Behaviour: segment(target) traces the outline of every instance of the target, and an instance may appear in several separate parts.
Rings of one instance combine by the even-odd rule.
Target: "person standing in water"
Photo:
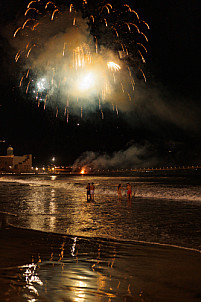
[[[122,188],[120,183],[117,188],[118,198],[119,200],[122,199]]]
[[[91,200],[90,189],[90,183],[88,183],[86,188],[87,190],[87,201],[90,201]]]
[[[130,183],[127,183],[127,187],[126,185],[127,189],[127,200],[130,201],[131,201],[132,193],[132,189]]]
[[[92,201],[94,201],[94,193],[95,187],[93,181],[92,184],[90,186],[90,196]]]

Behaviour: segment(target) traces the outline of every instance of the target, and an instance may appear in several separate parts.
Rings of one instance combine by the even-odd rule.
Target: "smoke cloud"
[[[124,169],[128,168],[128,169],[141,167],[151,167],[155,166],[158,162],[153,152],[151,145],[147,144],[141,146],[133,145],[129,147],[125,150],[121,150],[113,152],[114,153],[110,155],[106,154],[100,154],[96,152],[89,151],[85,152],[74,162],[73,167],[74,170],[82,168],[88,169],[90,168],[95,170],[100,169],[111,169],[120,168]]]
[[[134,101],[129,104],[123,103],[121,107],[122,112],[135,112],[140,118],[144,124],[154,128],[154,124],[160,121],[161,125],[165,125],[169,124],[183,130],[197,132],[201,129],[200,109],[197,104],[196,100],[182,96],[177,96],[172,93],[165,87],[160,83],[155,83],[151,82],[146,85],[139,84],[135,91],[135,96]],[[134,120],[130,120],[130,123],[134,123]],[[151,123],[149,122],[151,119]]]

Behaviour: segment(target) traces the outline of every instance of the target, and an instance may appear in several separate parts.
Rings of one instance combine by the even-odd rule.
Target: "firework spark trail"
[[[22,66],[19,85],[27,94],[38,102],[44,101],[44,109],[47,104],[56,100],[56,116],[58,116],[59,108],[59,103],[65,103],[68,97],[68,104],[64,112],[69,121],[69,101],[72,108],[80,106],[81,118],[86,107],[97,101],[103,119],[102,102],[116,103],[115,106],[117,115],[122,104],[132,100],[136,80],[141,76],[146,83],[146,77],[143,68],[148,48],[143,44],[149,41],[146,34],[140,30],[140,25],[149,30],[148,24],[139,17],[138,13],[126,3],[116,5],[114,1],[98,1],[94,6],[88,5],[87,1],[74,1],[57,4],[58,1],[39,1],[32,1],[27,5],[22,23],[15,31],[13,37],[14,43],[21,46],[16,53],[15,61]]]

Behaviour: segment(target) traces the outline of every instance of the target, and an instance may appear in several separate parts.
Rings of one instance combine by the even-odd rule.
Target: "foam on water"
[[[95,182],[96,188],[96,194],[107,195],[112,196],[116,196],[117,192],[117,187],[118,183],[122,183],[122,187],[126,190],[126,183],[129,182],[131,183],[133,190],[133,196],[140,198],[145,198],[166,199],[186,201],[197,202],[195,203],[201,202],[201,186],[197,186],[189,185],[191,186],[184,185],[170,184],[162,184],[159,182],[143,181],[142,177],[140,182],[138,177],[95,177],[91,176],[87,177],[77,176],[68,177],[66,178],[55,175],[35,176],[32,175],[32,177],[25,178],[13,177],[0,177],[0,182],[11,183],[15,183],[23,185],[27,185],[33,187],[38,187],[49,186],[55,189],[61,189],[73,191],[80,191],[84,193],[87,182],[91,181]],[[162,182],[163,181],[168,178],[163,178]]]

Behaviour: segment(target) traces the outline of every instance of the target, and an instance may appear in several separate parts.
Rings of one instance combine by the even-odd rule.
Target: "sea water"
[[[47,242],[48,249],[40,266],[33,261],[23,267],[18,268],[18,273],[25,282],[17,300],[15,295],[16,289],[7,292],[8,301],[102,301],[199,301],[201,293],[196,288],[197,298],[189,295],[183,297],[177,283],[173,285],[169,284],[171,276],[166,277],[160,276],[160,285],[156,294],[150,284],[141,283],[142,276],[137,278],[139,267],[144,265],[144,261],[135,263],[136,244],[150,244],[158,247],[162,246],[171,247],[189,251],[201,252],[201,180],[199,170],[188,171],[162,172],[149,172],[103,175],[55,174],[25,175],[1,175],[0,180],[0,213],[6,215],[7,224],[22,228],[41,231],[60,235],[61,241],[57,247],[57,257],[55,252],[56,244]],[[87,184],[92,182],[95,186],[95,200],[87,203],[86,188]],[[126,199],[126,183],[132,184],[132,198],[131,203]],[[158,260],[152,258],[153,262],[146,267],[145,271],[154,278],[153,268],[149,267]],[[117,189],[118,184],[122,184],[122,198],[118,200]],[[156,249],[152,257],[163,258]],[[183,292],[187,284],[183,283]],[[137,255],[144,253],[138,250]],[[168,257],[175,259],[172,254]]]
[[[173,245],[201,250],[201,177],[196,171],[193,175],[189,173],[174,175],[163,174],[158,176],[152,173],[147,176],[145,172],[139,176],[126,176],[68,175],[38,175],[0,176],[0,211],[6,213],[8,221],[14,226],[68,235],[109,238],[127,240],[134,240]],[[86,194],[86,187],[88,182],[95,182],[95,201],[87,203]],[[127,202],[126,187],[127,182],[131,184],[133,193],[131,202]],[[118,201],[117,190],[118,183],[122,185],[122,199]]]

